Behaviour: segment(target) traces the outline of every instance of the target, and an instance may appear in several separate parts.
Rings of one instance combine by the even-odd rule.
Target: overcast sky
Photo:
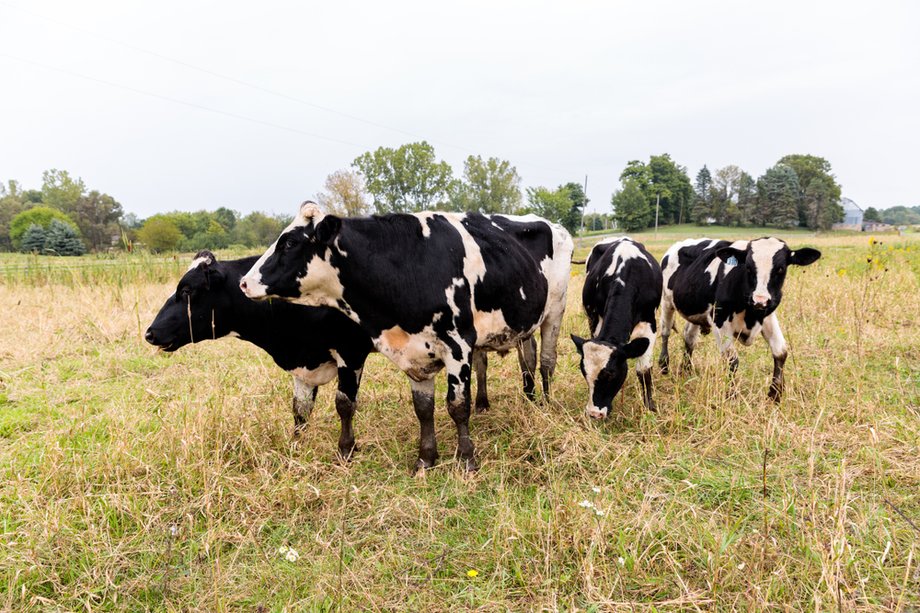
[[[735,163],[756,177],[785,153],[810,153],[828,158],[846,196],[865,206],[920,205],[920,2],[760,2],[628,2],[306,2],[0,0],[0,180],[17,179],[27,187],[39,187],[43,169],[67,169],[91,187],[112,194],[130,211],[144,217],[158,211],[227,207],[289,213],[320,189],[326,176],[368,150],[426,138],[459,174],[466,155],[498,156],[516,165],[526,187],[587,180],[592,210],[607,210],[625,162],[667,152],[693,176],[704,163],[712,169]]]

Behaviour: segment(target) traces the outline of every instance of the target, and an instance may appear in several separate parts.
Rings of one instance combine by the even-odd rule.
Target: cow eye
[[[786,269],[785,266],[779,266],[777,269],[777,273],[781,275],[782,273],[783,275]]]
[[[180,297],[184,298],[188,298],[191,294],[191,289],[188,287],[183,287],[179,292]]]
[[[297,245],[297,241],[295,237],[291,236],[290,236],[286,239],[285,244],[285,248],[288,249],[292,249],[296,247]]]

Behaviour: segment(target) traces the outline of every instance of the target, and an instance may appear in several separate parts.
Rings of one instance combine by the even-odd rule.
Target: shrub
[[[42,227],[36,224],[31,224],[22,236],[20,246],[20,251],[27,253],[43,253],[46,240],[46,232]]]
[[[74,228],[59,219],[53,219],[50,224],[45,237],[44,252],[62,256],[76,256],[83,255],[86,251],[85,245]]]
[[[20,213],[13,218],[10,223],[10,237],[14,247],[18,249],[21,245],[21,239],[30,226],[36,225],[47,231],[49,228],[52,220],[59,220],[74,229],[74,231],[79,232],[76,224],[66,214],[59,210],[43,206],[36,206]]]

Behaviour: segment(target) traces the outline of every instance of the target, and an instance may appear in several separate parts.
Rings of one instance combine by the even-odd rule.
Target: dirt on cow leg
[[[473,369],[476,375],[476,393],[475,408],[477,413],[481,413],[487,411],[490,407],[487,388],[487,380],[488,360],[486,352],[481,350],[474,352],[472,357]]]
[[[414,408],[420,424],[420,439],[418,459],[412,471],[415,474],[435,465],[438,456],[434,425],[434,379],[426,381],[412,383],[412,396]]]
[[[338,445],[339,453],[342,459],[346,460],[350,460],[357,448],[353,428],[353,419],[356,409],[356,402],[340,390],[336,395],[335,403],[337,412],[340,418],[341,424],[340,435]]]
[[[469,434],[468,424],[470,412],[470,405],[468,399],[455,399],[448,402],[448,411],[456,426],[458,438],[457,455],[462,467],[465,471],[472,472],[478,470],[478,465],[474,456],[474,447]]]
[[[641,383],[643,395],[643,399],[648,410],[656,413],[657,409],[653,397],[653,391],[651,370],[651,366],[649,369],[643,372],[636,372],[639,378]]]
[[[518,353],[518,360],[522,375],[523,390],[528,400],[535,401],[535,376],[537,360],[537,350],[535,338],[532,336],[520,342],[517,349]]]
[[[774,356],[774,367],[772,379],[768,394],[768,398],[773,401],[778,403],[781,400],[784,389],[784,377],[783,373],[784,365],[787,356],[785,354],[778,356]]]

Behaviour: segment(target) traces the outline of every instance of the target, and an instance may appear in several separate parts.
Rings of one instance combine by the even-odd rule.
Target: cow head
[[[342,290],[337,271],[330,263],[332,247],[341,226],[341,219],[333,215],[325,215],[314,202],[308,201],[302,204],[297,216],[240,281],[240,287],[246,296],[252,299],[262,299],[274,297],[301,304],[335,306],[342,296]]]
[[[782,240],[770,237],[749,241],[746,249],[739,249],[732,246],[721,248],[715,254],[725,263],[738,266],[742,274],[739,278],[743,288],[743,295],[749,307],[758,310],[772,312],[780,303],[782,296],[782,289],[788,265],[808,266],[821,257],[820,251],[810,248],[804,248],[793,251]]]
[[[589,394],[586,412],[588,416],[597,419],[602,419],[608,416],[613,399],[622,387],[628,372],[627,360],[641,357],[649,349],[649,340],[643,337],[635,339],[624,345],[616,345],[598,340],[588,340],[572,335],[571,337],[581,357],[580,369],[587,382]]]
[[[190,267],[178,283],[175,293],[168,298],[145,333],[145,341],[170,352],[190,343],[224,336],[230,333],[227,317],[220,315],[232,306],[225,284],[225,274],[215,256],[209,251],[201,251],[195,257]]]

